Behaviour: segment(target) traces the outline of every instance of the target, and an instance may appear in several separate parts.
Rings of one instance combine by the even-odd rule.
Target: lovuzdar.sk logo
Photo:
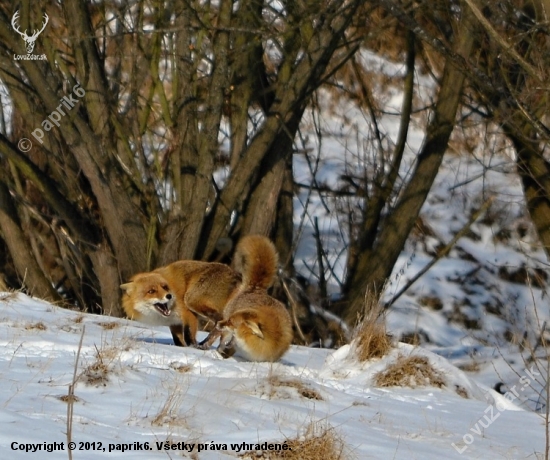
[[[21,32],[18,24],[19,16],[19,10],[14,15],[12,19],[11,24],[13,28],[17,33],[21,35],[25,43],[27,55],[18,55],[14,54],[14,60],[46,60],[46,54],[38,55],[32,54],[34,49],[35,43],[38,37],[44,30],[47,24],[49,19],[48,15],[44,12],[44,21],[40,30],[34,30],[32,35],[27,35],[27,30]]]

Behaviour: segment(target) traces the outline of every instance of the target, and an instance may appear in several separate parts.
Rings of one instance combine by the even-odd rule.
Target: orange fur
[[[243,277],[242,282],[246,289],[255,288],[267,289],[271,287],[275,279],[278,262],[278,256],[275,247],[271,241],[265,237],[258,235],[250,235],[241,239],[237,247],[233,261],[233,266],[237,272],[241,273]]]
[[[291,319],[284,305],[280,302],[263,292],[247,292],[236,297],[227,305],[227,311],[224,315],[225,319],[218,323],[217,329],[221,329],[220,346],[218,350],[225,357],[231,356],[235,352],[250,361],[266,361],[273,362],[279,360],[288,349],[293,338]]]
[[[221,263],[182,260],[157,269],[152,272],[137,274],[127,283],[120,286],[124,291],[122,305],[128,317],[148,324],[169,326],[176,345],[183,346],[196,343],[196,334],[198,327],[198,315],[217,322],[222,319],[225,306],[231,298],[239,294],[242,285],[240,273]],[[276,272],[277,254],[272,244],[266,237],[246,236],[238,244],[235,256],[240,262],[239,268],[244,270],[242,278],[253,280],[262,286],[271,285]],[[167,286],[174,299],[170,306],[170,315],[165,315],[154,306],[158,298],[146,293],[154,286],[155,292],[162,292],[161,285]],[[155,300],[147,300],[147,295],[152,296]]]
[[[215,322],[222,318],[222,312],[230,296],[237,291],[240,281],[240,276],[227,265],[196,261],[179,261],[157,269],[152,272],[135,275],[128,283],[121,286],[125,291],[122,300],[123,307],[128,317],[152,325],[164,325],[169,326],[176,345],[185,346],[196,343],[196,334],[198,327],[197,315],[211,319]],[[143,303],[146,290],[146,286],[150,286],[156,283],[157,286],[163,283],[169,287],[174,299],[169,317],[164,317],[149,303],[147,307]]]
[[[204,348],[209,348],[219,337],[220,341],[218,350],[225,358],[237,353],[249,361],[266,361],[273,362],[279,360],[288,349],[293,339],[292,326],[290,316],[283,304],[267,294],[267,288],[272,285],[276,274],[278,256],[273,244],[266,245],[257,237],[246,237],[251,239],[241,241],[237,250],[237,256],[234,262],[236,269],[243,269],[243,281],[238,293],[229,300],[223,312],[223,320],[218,322],[215,328],[201,345]],[[240,245],[245,247],[239,250]]]

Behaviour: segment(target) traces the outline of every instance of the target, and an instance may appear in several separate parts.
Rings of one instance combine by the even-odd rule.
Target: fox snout
[[[171,309],[173,303],[172,298],[173,300],[173,296],[171,293],[167,293],[162,300],[157,301],[153,303],[153,305],[158,312],[163,316],[167,317],[171,315],[172,310]]]

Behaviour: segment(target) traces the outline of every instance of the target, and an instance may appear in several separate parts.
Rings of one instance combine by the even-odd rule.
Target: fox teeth
[[[164,316],[170,316],[171,312],[167,307],[166,304],[158,302],[160,303],[154,303],[155,308]]]

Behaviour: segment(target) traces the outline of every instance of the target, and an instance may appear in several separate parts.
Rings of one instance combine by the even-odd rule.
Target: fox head
[[[136,275],[127,283],[120,286],[124,292],[123,301],[123,305],[128,315],[139,321],[154,325],[171,325],[179,320],[172,314],[175,298],[165,278],[156,273],[145,273]]]

